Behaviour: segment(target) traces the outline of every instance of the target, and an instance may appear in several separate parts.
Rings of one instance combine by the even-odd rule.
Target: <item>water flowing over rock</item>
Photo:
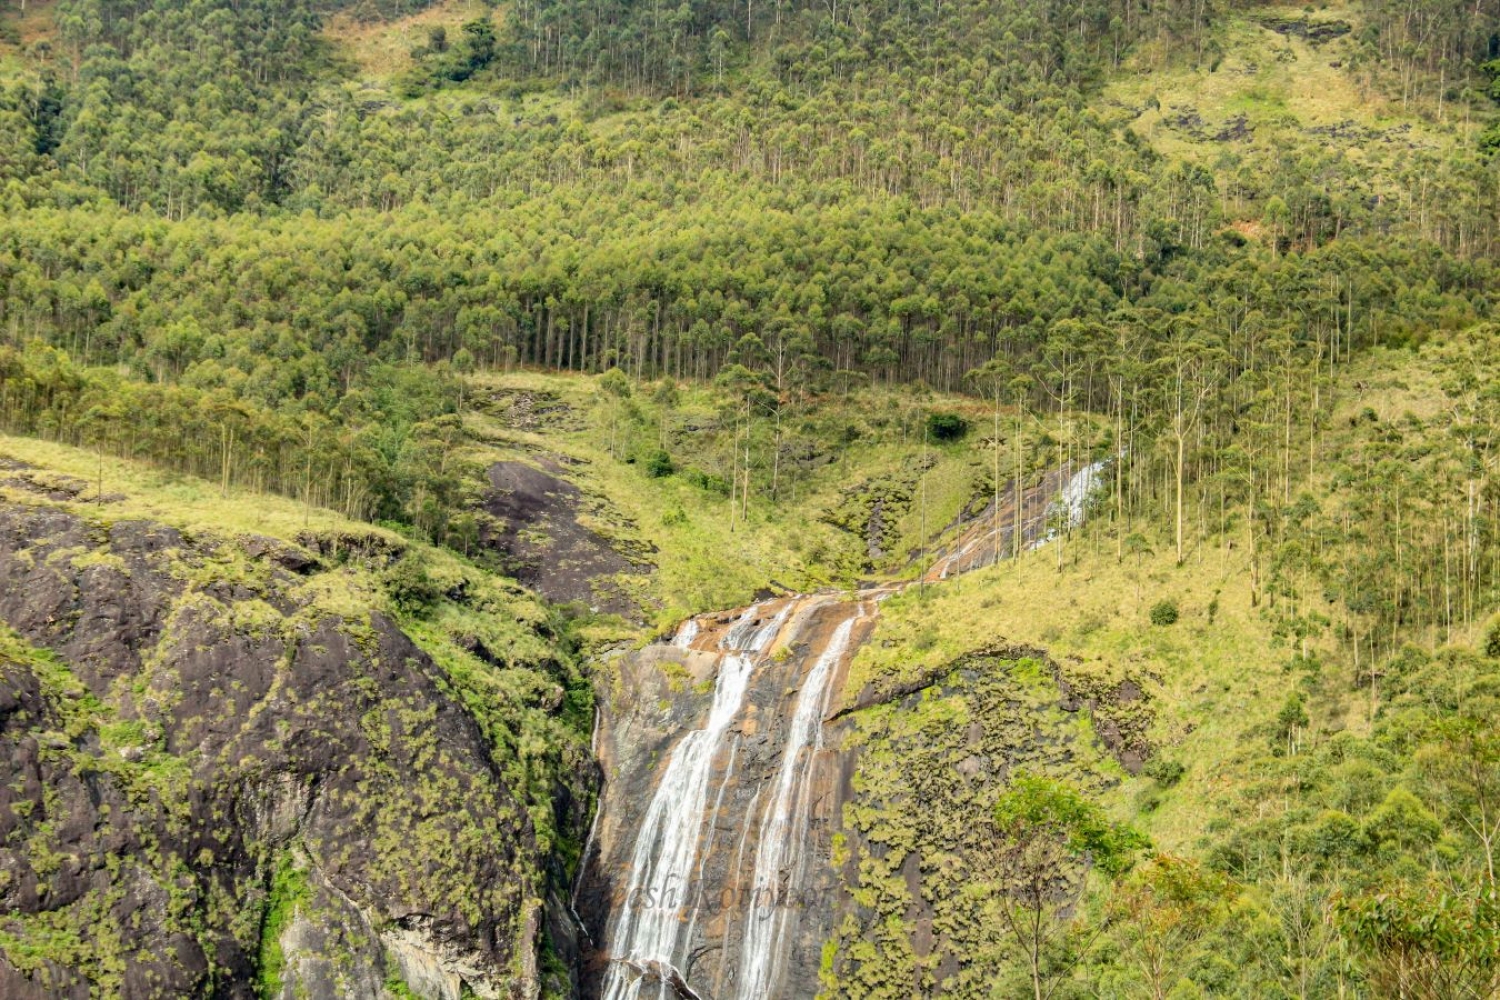
[[[603,697],[595,748],[607,777],[575,902],[597,950],[583,978],[584,995],[609,1000],[756,1000],[817,995],[821,950],[849,905],[835,841],[844,805],[853,798],[854,757],[840,746],[845,726],[837,714],[850,662],[873,630],[880,601],[900,588],[889,584],[850,595],[834,592],[772,599],[741,610],[706,614],[685,622],[676,635],[616,659],[613,684]],[[1101,464],[1051,472],[1031,488],[1007,494],[962,529],[953,544],[930,554],[923,579],[933,581],[989,564],[1013,551],[1016,530],[1027,549],[1078,523]]]
[[[815,976],[791,987],[782,954],[815,952],[829,929],[823,924],[837,886],[827,859],[833,823],[840,805],[841,761],[824,747],[824,723],[850,657],[873,623],[874,600],[847,601],[838,593],[771,600],[737,612],[704,616],[687,623],[672,641],[647,647],[621,661],[619,695],[608,699],[597,750],[609,776],[594,845],[594,864],[580,889],[579,912],[611,915],[606,926],[589,929],[603,944],[593,978],[595,992],[602,998],[762,997],[815,992]]]
[[[697,843],[714,763],[723,736],[739,712],[756,655],[775,637],[791,608],[789,604],[767,622],[761,622],[758,606],[749,608],[721,639],[723,653],[706,726],[687,734],[670,753],[661,779],[636,838],[626,905],[611,940],[624,958],[652,964],[655,969],[677,969],[680,925],[674,895],[689,884],[698,852]],[[634,975],[620,962],[608,972],[604,995],[611,1000],[638,995],[645,974]],[[659,970],[653,975],[666,981]]]
[[[1110,462],[1100,461],[1077,467],[1048,470],[1035,485],[1020,490],[1008,489],[960,528],[953,540],[929,553],[929,566],[923,574],[924,581],[933,582],[991,565],[1014,554],[1018,535],[1023,548],[1034,548],[1055,538],[1060,530],[1067,530],[1082,523],[1088,499]]]
[[[827,712],[833,674],[850,649],[850,638],[857,619],[851,616],[839,624],[828,644],[807,675],[787,731],[774,792],[761,821],[751,887],[751,908],[770,907],[764,915],[753,912],[745,922],[741,951],[742,966],[736,995],[746,999],[767,995],[776,971],[775,960],[788,924],[788,908],[773,904],[783,895],[783,877],[789,886],[801,885],[805,876],[802,830],[806,828],[812,799],[811,770],[803,759],[804,752],[816,753],[822,749],[822,721]]]
[[[1029,548],[1037,548],[1055,539],[1058,534],[1078,526],[1083,522],[1087,502],[1108,462],[1095,462],[1084,466],[1071,474],[1063,481],[1056,497],[1047,508],[1047,528],[1045,533],[1031,542]]]

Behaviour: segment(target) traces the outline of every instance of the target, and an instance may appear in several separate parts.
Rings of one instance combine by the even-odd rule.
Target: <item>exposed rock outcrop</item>
[[[0,633],[0,990],[4,997],[256,996],[256,983],[286,998],[385,997],[399,980],[418,996],[456,1000],[466,991],[485,998],[534,996],[543,856],[528,816],[475,722],[431,659],[382,614],[331,613],[317,596],[341,585],[343,571],[316,573],[327,556],[269,540],[198,540],[155,522],[93,520],[49,505],[0,505],[0,619],[14,631]]]
[[[622,578],[649,569],[650,552],[627,545],[623,539],[609,537],[584,522],[604,506],[567,479],[558,463],[543,457],[536,466],[517,461],[496,462],[488,469],[489,489],[484,498],[485,522],[481,539],[512,577],[557,603],[579,603],[598,610],[630,615],[640,609],[622,585]]]

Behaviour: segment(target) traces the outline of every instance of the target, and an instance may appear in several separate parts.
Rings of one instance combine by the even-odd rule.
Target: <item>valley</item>
[[[1194,1000],[1497,1000],[1500,996],[1500,703],[1500,9],[1495,0],[1335,0],[1307,6],[1203,0],[684,0],[0,0],[0,997],[273,1000]]]

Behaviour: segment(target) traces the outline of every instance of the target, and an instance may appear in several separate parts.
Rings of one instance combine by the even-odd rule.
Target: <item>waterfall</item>
[[[681,627],[672,641],[672,645],[680,649],[689,649],[699,633],[700,625],[697,619],[688,619]]]
[[[645,976],[631,976],[625,968],[652,970],[661,982],[661,997],[666,997],[667,981],[672,975],[680,979],[680,912],[689,901],[677,897],[690,891],[716,751],[742,705],[757,654],[776,636],[793,607],[789,602],[768,624],[757,626],[763,605],[749,607],[724,637],[707,726],[684,735],[671,752],[633,846],[629,886],[610,940],[612,962],[601,991],[605,1000],[633,1000],[639,996]]]
[[[848,649],[856,617],[852,615],[840,624],[803,683],[787,733],[772,800],[762,818],[757,846],[751,893],[747,901],[737,994],[741,1000],[760,1000],[771,996],[783,934],[791,908],[781,897],[784,873],[790,886],[799,885],[805,856],[806,831],[811,803],[810,786],[812,768],[803,751],[815,752],[822,747],[822,726],[837,665]]]
[[[1040,486],[1010,492],[1003,502],[992,502],[944,549],[940,549],[923,576],[927,582],[935,582],[993,564],[1010,552],[1014,535],[1019,529],[1022,539],[1029,539],[1028,550],[1036,549],[1057,537],[1058,527],[1048,527],[1048,522],[1062,523],[1064,531],[1077,526],[1085,519],[1087,501],[1101,474],[1112,458],[1088,464],[1069,473],[1065,467],[1047,472]]]
[[[669,639],[622,658],[615,708],[595,751],[621,769],[604,791],[585,855],[595,900],[609,897],[598,953],[606,961],[594,967],[584,995],[605,1000],[759,1000],[815,994],[820,943],[832,932],[840,876],[827,862],[846,788],[848,761],[823,752],[824,722],[838,695],[842,677],[881,601],[904,588],[895,583],[863,589],[853,600],[832,593],[796,596],[756,605],[734,616],[706,615],[685,621]],[[924,575],[928,581],[978,568],[1011,549],[1014,535],[1032,549],[1084,519],[1088,498],[1106,462],[1053,470],[968,524]],[[703,728],[681,733],[675,728],[707,711]],[[687,676],[703,682],[687,689]]]
[[[1052,527],[1041,537],[1033,541],[1029,547],[1033,549],[1039,548],[1054,539],[1060,530],[1068,530],[1081,524],[1085,518],[1087,501],[1099,475],[1107,467],[1108,461],[1098,461],[1085,466],[1071,476],[1063,486],[1049,509],[1049,516],[1055,515],[1062,528]]]

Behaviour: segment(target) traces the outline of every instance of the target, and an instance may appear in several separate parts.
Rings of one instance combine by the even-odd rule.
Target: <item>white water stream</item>
[[[725,635],[707,726],[684,735],[671,752],[650,805],[635,839],[628,890],[610,941],[613,958],[601,992],[605,1000],[635,1000],[647,980],[639,971],[650,968],[659,982],[659,997],[669,997],[665,973],[677,973],[681,961],[679,933],[683,928],[681,914],[697,858],[714,758],[723,738],[741,708],[756,657],[778,633],[792,607],[791,603],[764,625],[757,625],[761,605],[751,606]]]
[[[1055,519],[1054,524],[1045,534],[1031,543],[1029,549],[1037,549],[1051,541],[1061,532],[1080,526],[1085,518],[1087,502],[1100,475],[1108,465],[1108,461],[1098,461],[1085,466],[1072,475],[1062,487],[1057,497],[1049,507],[1048,514]]]
[[[822,727],[838,663],[847,652],[856,617],[846,618],[838,627],[803,683],[786,737],[773,798],[762,819],[741,952],[737,996],[743,1000],[757,1000],[769,996],[790,908],[781,897],[783,885],[800,886],[805,859],[803,831],[807,828],[811,801],[810,789],[813,770],[803,752],[822,749]]]

